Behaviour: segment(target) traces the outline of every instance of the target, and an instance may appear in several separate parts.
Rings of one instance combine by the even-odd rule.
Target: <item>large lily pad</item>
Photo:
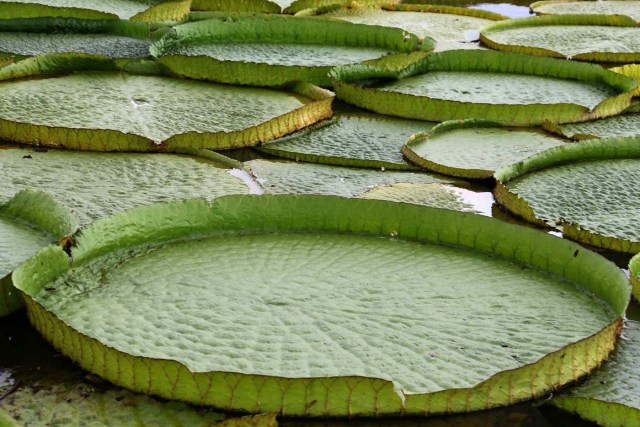
[[[587,420],[592,421],[601,426],[627,426],[636,425],[640,419],[640,376],[637,369],[640,362],[640,322],[628,320],[622,332],[624,337],[610,360],[599,370],[584,383],[552,399],[550,404],[567,411],[574,413]]]
[[[640,86],[640,68],[640,64],[629,64],[618,67],[609,68],[610,70],[633,78],[637,81]],[[634,92],[634,96],[640,96],[640,87],[639,88]]]
[[[429,184],[413,183],[396,183],[398,184],[382,185],[374,187],[358,197],[366,199],[384,200],[402,203],[409,203],[423,206],[454,210],[464,212],[482,213],[473,206],[473,204],[467,202],[463,196],[464,190],[451,186],[438,183]]]
[[[377,7],[328,7],[322,16],[360,24],[375,25],[400,28],[416,35],[421,38],[430,38],[435,40],[437,50],[453,49],[476,48],[480,29],[498,20],[506,19],[505,16],[483,10],[449,6],[412,4],[408,5],[390,4],[384,4]],[[315,13],[323,13],[325,9],[320,9]]]
[[[469,120],[445,122],[433,128],[431,132],[415,135],[403,147],[402,151],[412,162],[435,172],[458,177],[477,179],[491,178],[496,170],[524,159],[535,153],[565,144],[562,140],[549,136],[536,129],[520,129],[503,126],[497,123],[471,119]]]
[[[98,153],[51,150],[47,152],[36,152],[29,149],[3,147],[0,151],[0,180],[4,183],[0,189],[0,200],[6,200],[17,192],[26,189],[36,189],[46,192],[62,205],[68,207],[78,218],[81,224],[87,224],[99,218],[103,218],[134,207],[146,204],[198,197],[210,199],[227,194],[249,194],[250,188],[239,179],[229,174],[229,169],[220,167],[213,162],[202,158],[180,155],[120,153]]]
[[[521,53],[594,62],[625,63],[640,61],[640,28],[634,20],[628,17],[614,17],[595,15],[558,15],[527,18],[505,21],[482,28],[481,35],[482,42],[493,49]]]
[[[47,17],[64,18],[97,19],[128,19],[136,21],[166,23],[174,23],[183,20],[190,11],[191,0],[111,0],[107,2],[99,0],[13,0],[8,1],[2,0],[0,4],[0,19],[33,18]]]
[[[125,387],[169,398],[246,411],[279,411],[283,414],[316,416],[453,413],[499,406],[540,395],[581,377],[599,365],[612,350],[629,297],[629,281],[615,265],[571,242],[481,216],[399,203],[314,196],[230,196],[208,203],[201,200],[142,208],[83,229],[73,250],[73,269],[66,254],[54,246],[46,249],[14,271],[15,286],[26,293],[30,321],[54,346],[91,371]]]
[[[417,168],[405,160],[400,150],[405,140],[412,134],[429,130],[434,124],[430,122],[406,120],[365,113],[347,113],[338,115],[331,121],[290,136],[259,146],[259,150],[273,155],[293,160],[336,165],[405,170]]]
[[[270,13],[281,13],[281,6],[271,1],[265,0],[192,0],[191,10],[196,11],[211,11],[234,12],[247,12]]]
[[[400,70],[358,65],[335,67],[330,74],[337,96],[348,102],[380,113],[415,119],[442,121],[453,119],[478,118],[518,125],[542,124],[545,120],[560,123],[581,121],[616,114],[628,107],[636,84],[633,79],[603,69],[594,65],[514,54],[484,51],[449,51],[432,54]]]
[[[118,20],[83,20],[72,18],[38,18],[32,19],[0,20],[0,56],[21,58],[51,53],[77,52],[98,55],[111,58],[144,58],[149,56],[149,48],[151,44],[148,28],[145,24]]]
[[[595,1],[583,1],[560,0],[558,1],[541,1],[531,4],[531,9],[536,13],[540,15],[575,14],[617,15],[626,15],[640,22],[640,1],[636,0],[617,0]]]
[[[306,194],[335,195],[345,197],[353,197],[361,194],[377,186],[399,183],[426,184],[451,182],[443,178],[433,175],[418,173],[361,169],[305,163],[301,163],[261,160],[253,160],[245,163],[246,167],[250,169],[262,186],[266,194]]]
[[[151,52],[158,60],[176,74],[186,77],[228,83],[267,86],[279,85],[292,81],[302,80],[325,86],[329,84],[327,73],[332,66],[357,63],[382,57],[392,52],[409,52],[421,49],[432,50],[434,44],[424,43],[421,47],[416,36],[401,30],[318,19],[271,15],[254,16],[238,15],[231,18],[226,13],[213,19],[177,26],[151,47]]]
[[[55,240],[60,239],[72,233],[75,227],[75,220],[67,209],[57,203],[47,194],[25,190],[17,194],[9,200],[0,205],[0,317],[9,314],[22,307],[22,300],[18,292],[14,289],[9,275],[19,264]]]
[[[131,427],[153,427],[167,425],[178,427],[272,427],[277,425],[274,414],[229,418],[225,414],[214,412],[204,408],[197,409],[182,403],[166,402],[146,396],[133,393],[125,390],[85,381],[77,380],[58,385],[29,387],[22,387],[2,399],[0,403],[0,424],[4,427],[41,427],[57,425],[69,427],[104,427],[108,426]],[[13,420],[8,420],[2,423],[2,411]]]
[[[224,86],[203,82],[156,76],[128,74],[120,72],[84,72],[56,77],[45,77],[26,80],[0,82],[0,89],[4,95],[0,101],[0,138],[23,143],[91,150],[166,151],[184,147],[221,149],[253,145],[282,136],[330,116],[332,94],[307,84],[296,84],[288,91]],[[2,68],[1,72],[10,77],[34,69],[39,75],[43,59],[34,59],[35,64],[25,61]],[[51,69],[72,67],[83,58],[75,56],[70,59],[54,60],[43,64]],[[113,68],[113,64],[88,58],[89,66]]]
[[[601,138],[632,137],[640,137],[640,114],[636,113],[632,114],[625,114],[603,119],[581,123],[556,125],[552,123],[545,123],[545,129],[571,139],[578,140]]]
[[[633,293],[636,299],[636,300],[640,301],[640,255],[637,255],[632,258],[630,262],[629,267],[631,282],[633,286]]]
[[[498,181],[495,198],[510,211],[530,221],[561,227],[565,236],[596,246],[623,252],[633,253],[640,252],[640,230],[637,226],[637,219],[640,215],[640,192],[637,187],[640,180],[640,138],[622,138],[586,141],[550,149],[496,172],[495,176]]]

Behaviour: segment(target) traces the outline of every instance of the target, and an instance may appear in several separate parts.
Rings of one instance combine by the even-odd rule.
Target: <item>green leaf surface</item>
[[[84,19],[104,19],[115,18],[135,20],[149,12],[159,21],[174,18],[175,11],[181,8],[181,2],[177,1],[149,0],[111,0],[107,2],[98,0],[13,0],[0,2],[0,19],[28,18],[39,17],[70,17]],[[163,13],[154,12],[154,8],[158,8]],[[188,5],[187,10],[182,12],[184,16],[188,11]]]
[[[496,191],[496,199],[509,210],[530,221],[544,223],[562,228],[565,236],[596,246],[629,253],[640,252],[640,231],[635,221],[640,215],[640,192],[636,191],[640,179],[640,138],[629,138],[591,140],[550,149],[496,172],[495,177],[499,182]]]
[[[338,98],[355,105],[381,113],[408,118],[440,121],[471,118],[484,119],[522,126],[542,123],[546,120],[556,123],[575,122],[616,114],[629,106],[632,93],[638,85],[631,78],[614,73],[594,65],[523,55],[484,51],[449,51],[432,54],[399,70],[359,65],[336,67],[329,73]]]
[[[595,62],[609,62],[626,63],[640,61],[640,28],[634,20],[628,17],[620,16],[613,17],[598,15],[556,15],[510,20],[491,25],[481,30],[481,41],[492,49],[521,53]]]
[[[191,9],[195,11],[211,11],[234,12],[246,12],[269,13],[281,13],[281,6],[271,1],[265,0],[193,0],[192,3]]]
[[[0,317],[9,314],[22,307],[22,299],[19,294],[14,288],[9,274],[22,262],[56,239],[61,239],[73,232],[76,226],[75,221],[70,212],[45,193],[24,190],[19,192],[9,200],[0,205]]]
[[[629,296],[629,282],[615,265],[571,242],[481,216],[399,203],[314,196],[229,196],[209,203],[199,200],[148,207],[96,223],[82,231],[73,250],[73,269],[62,250],[50,246],[13,273],[16,286],[27,294],[30,320],[55,346],[89,370],[126,387],[165,397],[254,412],[279,411],[283,414],[317,416],[449,413],[499,406],[540,395],[579,378],[600,364],[612,349]]]
[[[366,199],[384,200],[402,203],[409,203],[423,206],[454,210],[464,212],[472,212],[479,213],[472,205],[466,202],[460,193],[461,189],[437,183],[431,184],[407,183],[397,183],[399,184],[383,185],[375,187],[358,197]]]
[[[292,81],[301,80],[327,86],[329,82],[326,75],[332,66],[357,63],[382,57],[391,52],[409,52],[421,49],[432,49],[433,45],[425,44],[421,47],[416,36],[401,30],[374,26],[360,25],[315,18],[298,18],[274,15],[238,15],[219,14],[213,19],[191,23],[176,27],[155,43],[151,50],[152,54],[175,74],[186,77],[235,84],[270,86],[279,85]]]
[[[434,124],[430,122],[408,120],[363,113],[348,113],[338,115],[331,121],[290,136],[259,146],[257,150],[273,155],[298,161],[347,166],[407,170],[416,168],[404,159],[400,150],[405,140],[414,133],[429,130]]]
[[[477,41],[480,29],[492,23],[496,20],[506,17],[481,10],[447,6],[421,5],[387,5],[382,8],[378,7],[357,7],[351,8],[345,7],[323,14],[323,16],[355,23],[400,28],[416,35],[421,38],[434,38],[437,50],[450,49],[477,48]]]
[[[22,387],[10,394],[0,402],[0,411],[4,411],[8,417],[13,418],[16,426],[31,427],[59,426],[74,427],[101,427],[108,426],[131,427],[151,427],[169,425],[176,427],[207,427],[216,426],[221,427],[244,426],[266,427],[277,425],[274,414],[229,418],[224,414],[205,409],[192,407],[182,403],[168,402],[108,386],[83,380],[69,380],[62,384],[49,386]],[[3,421],[0,417],[0,425],[6,426]]]
[[[628,320],[622,332],[623,338],[609,361],[583,383],[550,400],[550,404],[559,408],[576,414],[585,419],[596,423],[601,426],[629,426],[636,425],[640,420],[640,376],[637,368],[640,363],[640,322]]]
[[[610,70],[630,77],[634,79],[638,84],[640,86],[640,68],[640,64],[628,64],[618,67],[610,68]],[[634,92],[634,96],[640,96],[640,87],[639,88]]]
[[[640,114],[637,113],[633,114],[626,114],[598,120],[581,123],[556,125],[551,123],[545,124],[545,128],[550,131],[574,140],[579,140],[601,138],[640,137]]]
[[[559,1],[542,1],[531,4],[532,11],[540,15],[577,14],[614,15],[626,15],[640,22],[640,1],[636,0],[618,0],[596,1],[570,1],[563,0]]]
[[[403,183],[429,184],[451,182],[444,178],[432,175],[419,173],[373,170],[369,169],[357,169],[308,163],[301,163],[261,160],[253,160],[245,163],[263,187],[266,194],[308,194],[335,195],[345,197],[353,197],[363,193],[376,186]]]
[[[564,144],[562,140],[547,135],[537,129],[521,129],[502,126],[498,123],[475,120],[469,120],[445,122],[433,128],[430,133],[417,135],[409,140],[401,151],[413,162],[422,167],[438,173],[459,177],[475,179],[491,178],[496,170],[524,159],[535,153]]]
[[[330,96],[311,87],[301,85],[288,91],[224,86],[210,83],[163,77],[138,75],[110,72],[85,72],[65,76],[1,82],[0,89],[5,94],[0,101],[0,137],[9,141],[78,149],[87,149],[104,151],[122,149],[133,151],[168,151],[182,147],[220,149],[251,145],[279,137],[322,119],[330,115]],[[12,65],[1,69],[9,74]],[[306,96],[325,97],[315,101]],[[71,59],[71,68],[76,61]]]
[[[640,301],[640,255],[635,255],[631,260],[629,264],[630,278],[633,288],[633,294],[636,299]]]
[[[239,179],[229,174],[227,169],[219,168],[215,163],[199,158],[180,155],[120,153],[99,153],[52,150],[45,152],[37,152],[30,149],[3,147],[0,151],[0,179],[4,184],[0,189],[0,200],[6,200],[14,194],[25,189],[34,189],[46,192],[62,205],[72,210],[82,225],[128,209],[146,204],[198,197],[209,199],[227,194],[246,194],[250,189]]]

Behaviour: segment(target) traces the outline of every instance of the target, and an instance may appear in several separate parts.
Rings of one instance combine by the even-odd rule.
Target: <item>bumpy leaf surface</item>
[[[538,14],[547,14],[551,15],[562,14],[586,14],[609,15],[626,15],[640,22],[640,1],[634,0],[608,0],[606,1],[544,1],[535,3],[531,5],[532,10]]]
[[[632,137],[640,137],[640,114],[637,113],[633,114],[626,114],[598,120],[580,123],[556,125],[550,124],[545,125],[547,129],[569,138],[576,140],[603,138]]]

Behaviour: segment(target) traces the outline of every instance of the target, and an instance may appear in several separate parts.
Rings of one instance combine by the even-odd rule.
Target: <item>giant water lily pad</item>
[[[575,14],[617,15],[626,15],[640,22],[640,1],[636,0],[577,1],[558,0],[560,1],[541,1],[531,4],[531,9],[536,13],[540,15]]]
[[[46,152],[36,152],[30,149],[1,147],[0,152],[0,178],[3,184],[0,190],[0,200],[6,200],[19,191],[26,189],[37,189],[48,193],[58,202],[72,210],[83,225],[88,223],[140,205],[199,197],[210,199],[227,194],[247,194],[251,189],[241,180],[231,175],[228,168],[223,168],[204,158],[180,155],[120,153],[100,153],[53,150]]]
[[[75,230],[75,220],[67,209],[57,203],[45,193],[24,190],[18,193],[9,200],[0,205],[0,317],[15,311],[22,306],[22,299],[14,288],[9,275],[19,264],[55,240],[61,239]]]
[[[174,23],[184,19],[189,12],[191,0],[111,0],[107,2],[99,0],[2,0],[0,4],[0,19],[6,19],[44,17],[94,19],[128,19],[136,21],[153,22],[165,22]]]
[[[640,138],[621,138],[586,141],[550,149],[496,172],[495,176],[498,181],[495,198],[510,211],[528,220],[562,228],[565,236],[596,246],[631,253],[640,252],[640,230],[637,226],[637,219],[640,215],[640,192],[638,186],[640,182]]]
[[[632,114],[626,114],[598,120],[581,123],[556,125],[552,123],[545,123],[545,128],[550,131],[575,140],[602,138],[629,137],[640,137],[640,114],[636,113]]]
[[[347,166],[366,167],[403,170],[416,168],[404,159],[400,150],[405,140],[412,134],[429,130],[434,124],[430,122],[414,121],[364,113],[347,113],[337,115],[334,120],[269,143],[259,146],[258,150],[277,156],[290,159],[318,163]]]
[[[213,19],[186,24],[174,28],[154,45],[151,50],[153,55],[173,72],[182,76],[228,83],[268,86],[280,85],[287,82],[300,80],[328,86],[327,73],[332,66],[357,63],[382,57],[391,52],[410,52],[420,49],[433,50],[433,45],[426,42],[421,46],[416,36],[401,30],[318,19],[271,15],[256,16],[238,15],[231,18],[226,13]]]
[[[149,48],[151,44],[148,27],[144,24],[118,20],[83,20],[72,18],[38,18],[32,19],[0,20],[0,56],[21,58],[51,53],[77,52],[98,55],[111,58],[144,58],[149,56]]]
[[[586,61],[627,63],[640,61],[640,28],[633,19],[626,17],[619,17],[580,15],[559,15],[527,18],[505,21],[485,27],[481,32],[481,41],[493,49],[522,53]]]
[[[330,74],[338,98],[361,107],[381,113],[408,118],[439,121],[470,118],[485,119],[517,125],[541,124],[546,120],[558,123],[580,121],[616,114],[628,107],[636,84],[633,79],[605,70],[598,66],[530,56],[486,51],[449,51],[432,54],[400,70],[360,65],[335,67]]]
[[[253,160],[245,163],[246,167],[250,169],[262,186],[266,194],[309,194],[332,195],[347,197],[353,197],[361,194],[377,186],[399,183],[428,184],[449,182],[445,178],[427,174],[419,173],[362,169],[306,163],[301,163],[261,160]]]
[[[428,184],[414,183],[396,183],[398,184],[382,185],[376,186],[359,196],[359,198],[391,201],[401,203],[409,203],[424,206],[467,212],[482,213],[475,208],[473,204],[467,202],[463,195],[465,190],[451,186],[439,183]]]
[[[83,72],[62,76],[0,82],[0,90],[4,95],[0,101],[0,138],[17,142],[80,149],[104,150],[155,151],[171,150],[179,147],[219,149],[253,145],[285,135],[331,115],[331,94],[307,84],[298,84],[288,91],[224,86],[210,83],[155,76],[129,74],[118,72]],[[2,68],[8,77],[17,68],[27,69],[31,64],[23,62]],[[75,58],[69,61],[53,62],[52,68],[76,62]]]
[[[640,363],[640,322],[628,320],[622,332],[624,337],[610,360],[599,370],[582,384],[552,399],[550,404],[564,410],[574,413],[587,420],[592,421],[601,426],[627,426],[636,425],[640,419],[640,376],[637,368]]]
[[[375,25],[400,28],[416,35],[421,38],[434,38],[438,50],[451,49],[477,48],[477,42],[480,29],[498,20],[506,19],[505,16],[482,10],[448,6],[411,4],[409,5],[383,4],[376,7],[340,7],[336,6],[318,10],[318,14],[326,11],[322,16],[360,24]]]
[[[36,328],[60,350],[89,370],[125,387],[169,398],[252,412],[277,411],[287,415],[317,416],[452,413],[501,406],[542,394],[581,377],[600,364],[612,350],[629,297],[629,281],[615,265],[571,242],[481,216],[399,203],[314,196],[233,196],[217,199],[212,205],[200,200],[142,208],[85,228],[72,249],[73,267],[63,250],[51,246],[14,271],[14,283],[26,294],[29,317]]]
[[[635,255],[631,260],[629,266],[630,276],[631,282],[633,286],[633,292],[636,299],[640,301],[640,255]]]
[[[234,12],[247,12],[270,13],[281,13],[281,6],[271,1],[265,0],[192,0],[191,10],[198,11],[211,11]]]
[[[564,144],[562,140],[555,138],[535,129],[522,129],[506,127],[493,122],[486,122],[472,119],[464,121],[449,121],[436,126],[430,132],[416,135],[403,146],[402,152],[413,162],[435,172],[458,177],[479,179],[491,177],[496,170],[526,158],[535,153]]]
[[[627,64],[619,67],[610,68],[610,70],[630,77],[634,78],[640,86],[640,64]],[[634,96],[640,96],[640,87],[634,92]]]

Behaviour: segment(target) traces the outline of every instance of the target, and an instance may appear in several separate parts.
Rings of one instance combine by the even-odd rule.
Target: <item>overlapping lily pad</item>
[[[427,174],[419,173],[362,169],[306,163],[262,160],[244,162],[261,184],[266,194],[306,194],[335,195],[345,197],[353,197],[361,194],[377,186],[401,183],[421,184],[450,183],[446,178]]]
[[[384,200],[402,203],[409,203],[423,206],[454,210],[464,212],[471,212],[480,213],[473,205],[464,200],[461,194],[461,189],[439,183],[428,184],[414,183],[396,183],[398,184],[382,185],[377,186],[358,196],[365,199]]]
[[[626,15],[640,22],[640,1],[636,0],[577,1],[567,0],[560,0],[558,1],[541,1],[531,4],[531,10],[540,15],[575,14],[617,15]]]
[[[111,0],[107,2],[99,0],[2,0],[0,4],[0,19],[33,18],[49,17],[58,18],[103,19],[126,19],[154,23],[175,23],[185,19],[190,10],[191,0]]]
[[[622,332],[624,337],[610,360],[599,370],[582,384],[552,399],[550,404],[562,409],[576,414],[585,419],[596,423],[601,426],[629,426],[637,424],[640,417],[640,376],[637,368],[640,363],[640,322],[628,320]]]
[[[175,74],[186,77],[227,83],[266,86],[280,85],[292,81],[302,80],[325,86],[329,84],[327,73],[332,66],[357,63],[379,58],[393,52],[411,52],[419,49],[432,50],[434,45],[427,42],[420,45],[417,37],[402,30],[363,25],[359,25],[313,18],[295,18],[287,16],[267,15],[258,16],[236,15],[231,18],[226,13],[213,19],[177,26],[151,47],[152,54]]]
[[[560,123],[581,121],[617,114],[629,106],[632,93],[637,86],[633,79],[603,69],[595,65],[507,53],[483,51],[449,51],[432,54],[401,70],[390,70],[385,68],[360,65],[337,67],[329,73],[338,98],[358,106],[381,113],[408,118],[439,121],[470,118],[485,119],[517,125],[542,124],[545,120]]]
[[[277,156],[294,160],[335,165],[405,170],[417,168],[405,160],[400,150],[405,140],[412,134],[429,130],[434,124],[430,122],[408,120],[363,113],[344,113],[338,115],[332,120],[296,134],[259,146],[260,151]]]
[[[0,82],[0,89],[3,93],[0,103],[0,138],[22,143],[104,151],[122,150],[133,151],[169,151],[181,148],[201,148],[222,149],[254,145],[280,137],[331,116],[331,93],[305,83],[292,85],[288,91],[224,86],[211,83],[156,76],[138,75],[112,71],[90,71],[60,76]],[[41,74],[52,69],[67,69],[75,67],[115,69],[114,63],[90,57],[85,58],[77,56],[60,58],[36,58],[31,62],[24,61],[2,68],[0,75],[12,77],[18,75]]]
[[[555,138],[535,129],[520,129],[503,126],[497,123],[471,119],[460,121],[448,121],[434,127],[430,132],[415,135],[403,146],[402,151],[410,160],[424,168],[435,172],[458,177],[477,179],[491,178],[496,170],[524,159],[535,153],[565,144],[562,140]]]
[[[177,427],[270,427],[278,425],[274,414],[229,418],[225,414],[214,412],[204,408],[197,409],[182,403],[168,402],[91,382],[78,380],[52,386],[21,387],[1,400],[0,405],[0,425],[7,427],[48,426],[57,425],[68,427],[104,427],[109,426],[130,427],[155,427],[165,425]],[[3,410],[8,420],[3,420]]]
[[[510,211],[530,221],[562,228],[564,236],[599,247],[630,253],[640,252],[640,230],[637,226],[637,219],[640,215],[640,192],[637,187],[640,180],[640,138],[621,138],[586,141],[553,148],[496,172],[495,176],[498,181],[495,198]]]
[[[211,11],[234,12],[246,12],[269,13],[281,13],[281,6],[271,1],[265,0],[192,0],[191,10],[196,11]]]
[[[581,123],[556,125],[552,123],[545,123],[545,129],[571,139],[578,140],[601,138],[632,137],[640,137],[640,114],[635,113],[631,114],[625,114],[603,119]]]
[[[633,288],[633,293],[636,299],[640,302],[640,255],[635,255],[631,260],[629,265],[630,277]]]
[[[151,44],[149,30],[146,24],[117,20],[83,20],[72,18],[38,18],[32,19],[0,20],[0,56],[20,58],[51,53],[77,52],[104,56],[110,58],[144,58],[149,56],[149,48]]]
[[[381,4],[383,5],[365,7],[337,6],[322,8],[316,11],[326,17],[360,24],[375,25],[400,28],[416,35],[421,38],[431,38],[435,40],[437,50],[476,48],[480,29],[498,20],[506,19],[505,16],[483,10],[441,5],[422,4]]]
[[[107,153],[81,152],[54,150],[39,152],[30,149],[2,147],[0,151],[0,175],[3,185],[0,189],[0,200],[6,200],[19,191],[33,189],[47,192],[60,204],[69,208],[83,225],[98,219],[106,217],[137,206],[154,203],[201,197],[211,200],[216,197],[228,194],[247,194],[251,190],[242,180],[231,175],[228,168],[220,167],[213,162],[199,157],[163,154]]]
[[[610,68],[610,70],[630,77],[634,78],[640,86],[640,64],[628,64],[618,67]],[[634,96],[640,96],[640,87],[634,92]]]
[[[492,49],[536,55],[595,62],[620,63],[640,62],[640,28],[632,18],[621,16],[614,17],[595,15],[558,15],[527,18],[501,22],[482,28],[480,40]]]
[[[200,200],[142,208],[88,227],[77,238],[71,267],[67,254],[55,246],[45,249],[13,273],[16,286],[27,294],[29,320],[52,344],[86,369],[127,388],[169,398],[252,412],[275,411],[288,415],[322,416],[455,413],[501,406],[547,393],[592,371],[612,351],[629,297],[629,282],[615,265],[571,242],[481,216],[399,203],[314,196],[229,196],[209,204]]]
[[[70,212],[45,193],[24,190],[18,193],[9,200],[0,205],[0,317],[11,313],[22,306],[22,299],[12,285],[10,274],[19,264],[52,242],[71,234],[76,226],[75,221]]]

